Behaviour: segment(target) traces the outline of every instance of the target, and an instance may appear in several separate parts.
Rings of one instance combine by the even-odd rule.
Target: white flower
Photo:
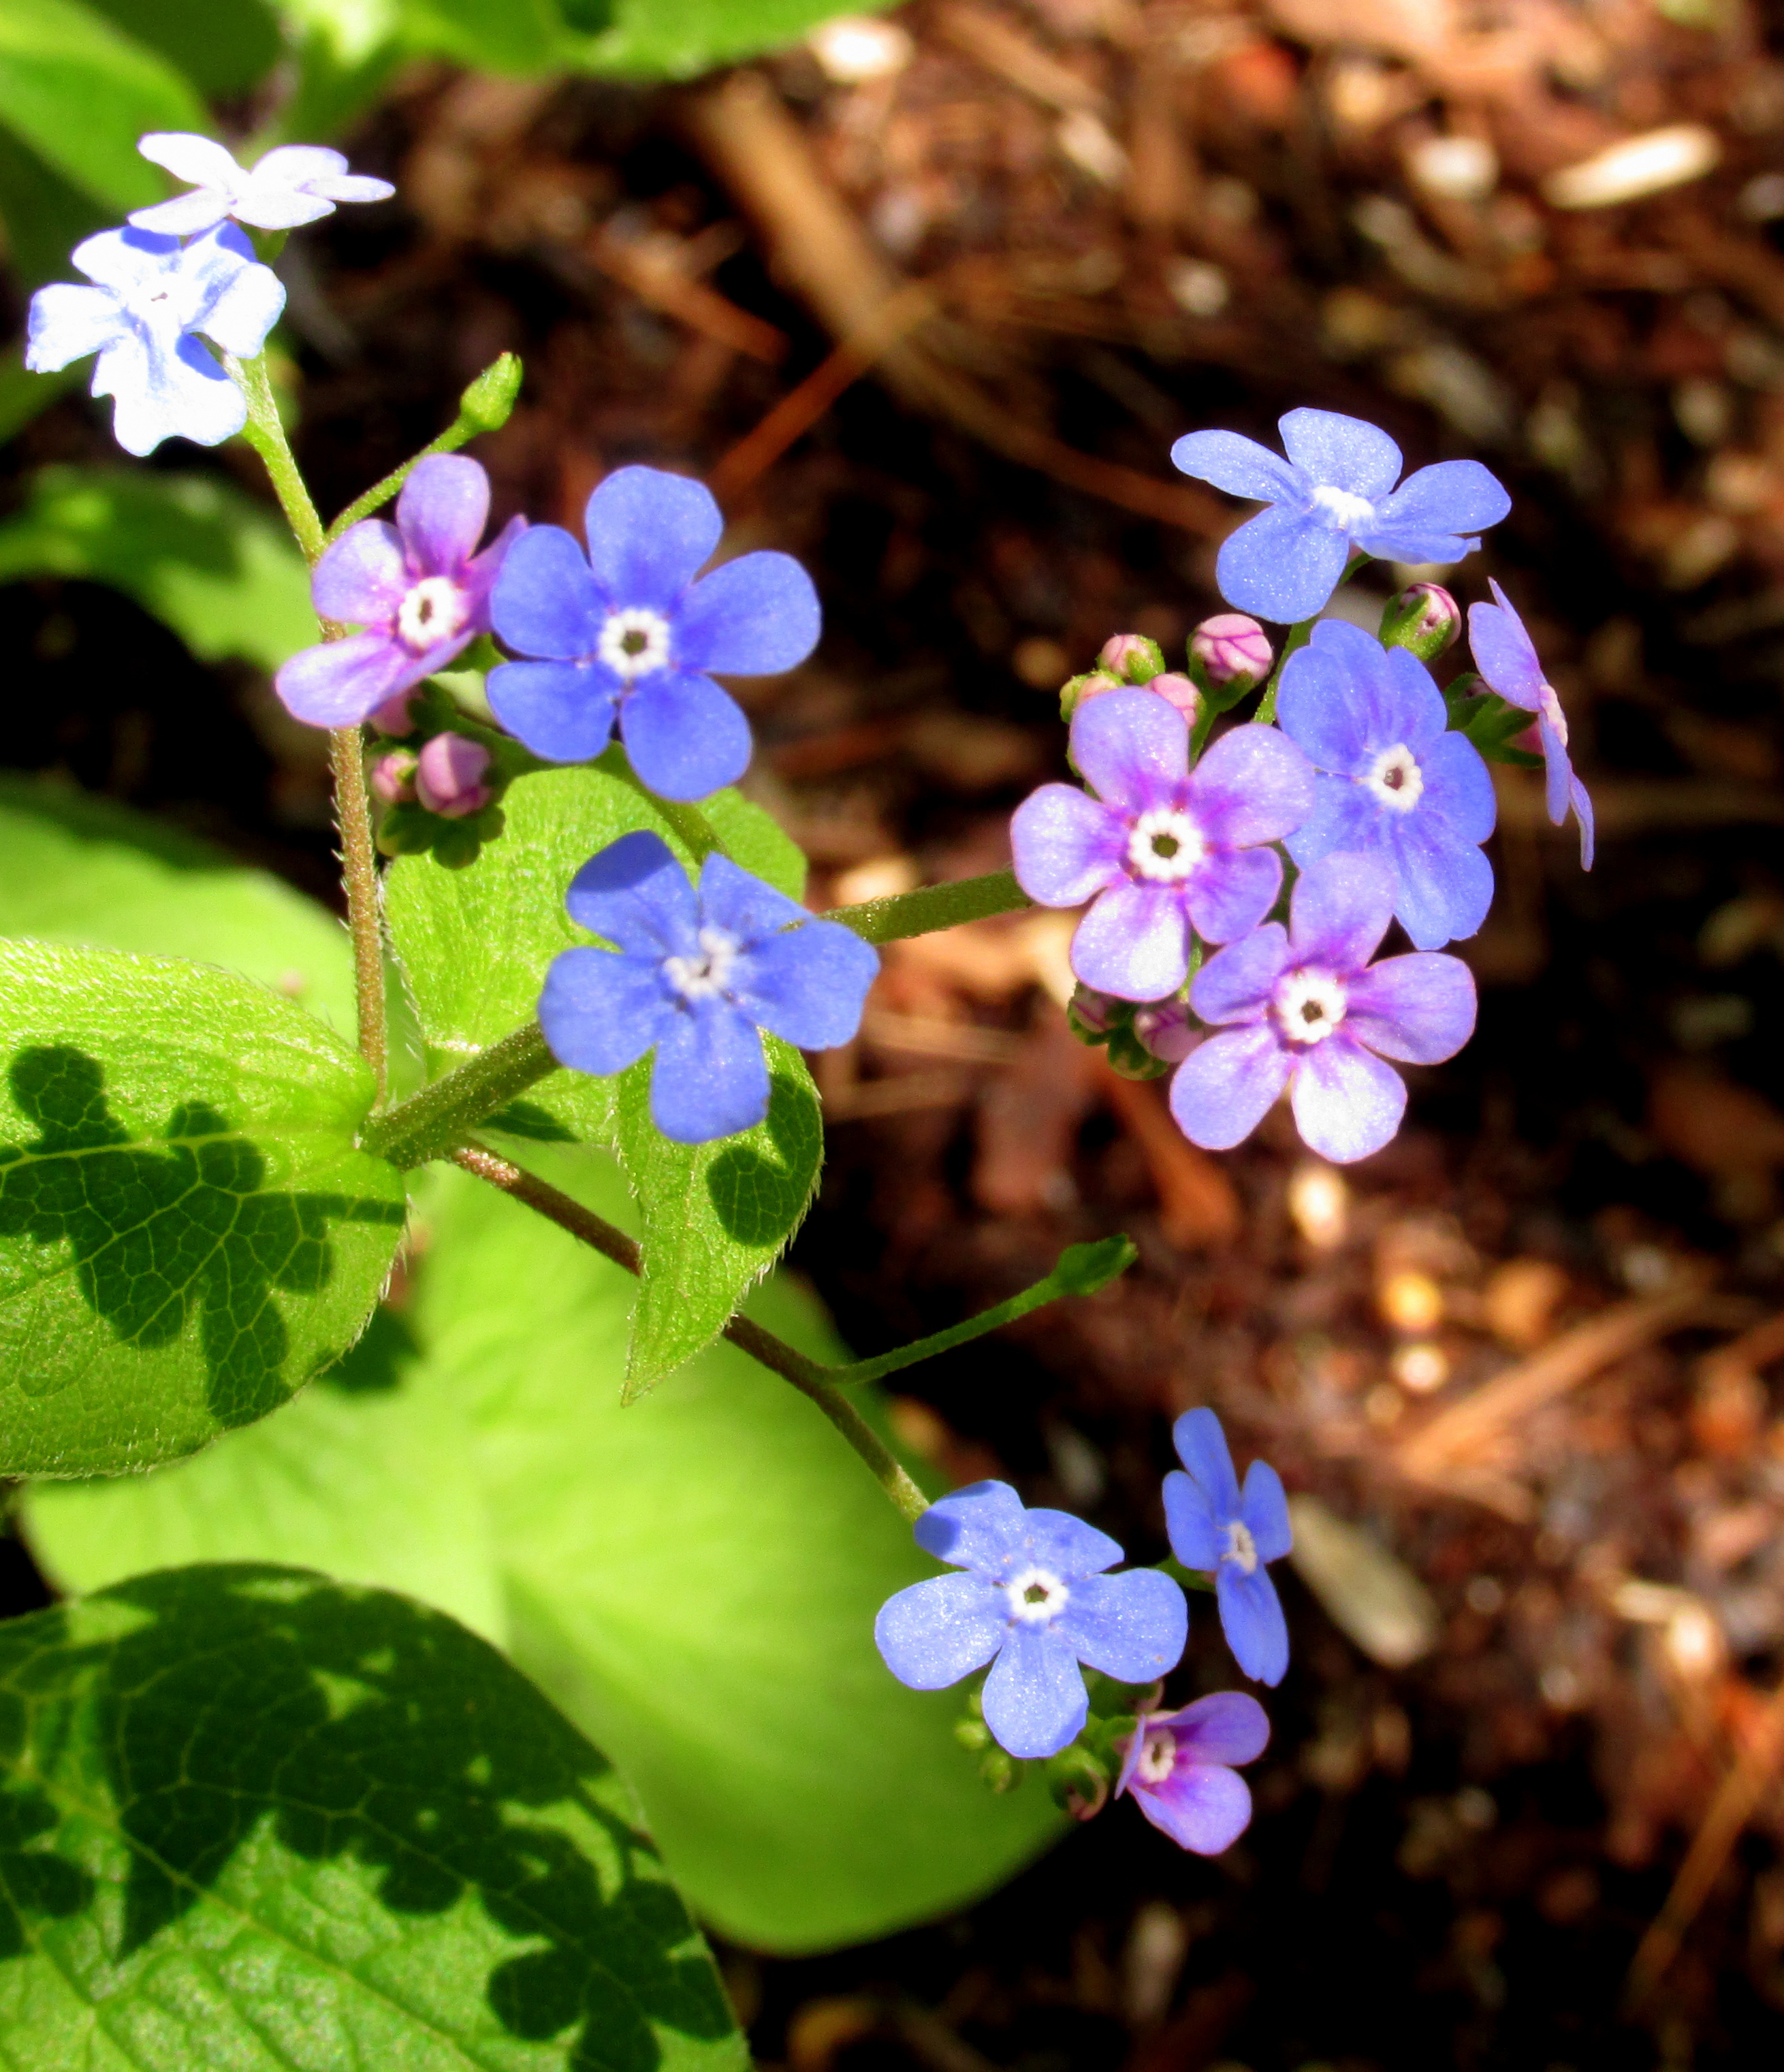
[[[388,198],[395,191],[388,181],[349,174],[346,158],[331,149],[310,146],[282,146],[265,154],[251,171],[244,169],[221,143],[191,133],[149,133],[138,140],[141,154],[195,186],[192,192],[133,212],[128,220],[138,228],[187,237],[201,232],[231,217],[265,230],[286,230],[319,220],[341,202],[368,203]]]

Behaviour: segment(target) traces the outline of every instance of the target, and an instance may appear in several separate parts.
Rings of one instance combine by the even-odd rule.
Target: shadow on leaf
[[[810,1092],[788,1075],[777,1073],[771,1080],[768,1111],[763,1125],[775,1156],[770,1157],[750,1139],[733,1141],[715,1157],[707,1175],[707,1188],[715,1215],[727,1235],[742,1244],[768,1245],[785,1235],[799,1219],[809,1193],[822,1135]]]

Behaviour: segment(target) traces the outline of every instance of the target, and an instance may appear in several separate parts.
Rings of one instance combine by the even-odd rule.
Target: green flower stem
[[[959,1324],[873,1359],[827,1371],[831,1380],[840,1384],[870,1382],[989,1333],[1063,1296],[1094,1294],[1126,1270],[1137,1258],[1137,1249],[1124,1235],[1092,1244],[1067,1248],[1049,1276],[1013,1297]]]
[[[359,1047],[374,1075],[376,1105],[383,1104],[387,1086],[386,1007],[380,881],[364,771],[362,729],[356,726],[330,731],[329,743],[351,937],[353,944]],[[244,435],[261,458],[300,550],[313,567],[327,545],[321,521],[286,438],[262,353],[245,361],[225,355],[225,367],[243,393],[248,413]],[[341,638],[346,628],[324,620],[320,627],[325,641]]]
[[[353,524],[376,512],[398,494],[412,471],[423,459],[436,454],[455,451],[481,433],[497,430],[506,421],[520,381],[520,363],[512,353],[504,353],[464,392],[455,420],[445,431],[350,504],[327,527],[323,544],[331,544]]]
[[[1008,869],[982,876],[931,886],[829,911],[821,918],[844,923],[869,943],[878,944],[916,936],[993,915],[1024,909],[1033,903],[1018,886],[1012,871]]]
[[[522,1027],[381,1115],[372,1116],[360,1134],[360,1148],[407,1170],[452,1152],[471,1132],[528,1088],[560,1068],[536,1021]]]
[[[615,742],[596,761],[594,767],[626,783],[661,818],[689,851],[697,872],[709,853],[723,852],[723,845],[716,830],[696,806],[664,799],[646,787],[635,775],[621,746]]]
[[[1286,663],[1291,656],[1308,643],[1316,620],[1311,619],[1291,625],[1276,667],[1271,676],[1253,719],[1256,723],[1270,724],[1274,722],[1280,681]]]
[[[928,1508],[928,1501],[869,1425],[833,1385],[833,1372],[746,1318],[737,1315],[725,1326],[722,1336],[812,1400],[861,1458],[901,1515],[912,1523]],[[640,1249],[632,1240],[566,1194],[476,1144],[462,1145],[450,1153],[453,1163],[525,1204],[637,1277],[643,1272]]]

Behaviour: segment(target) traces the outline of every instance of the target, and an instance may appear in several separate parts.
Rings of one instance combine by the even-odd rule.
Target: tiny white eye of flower
[[[1149,1785],[1159,1785],[1169,1778],[1175,1766],[1177,1754],[1176,1737],[1168,1731],[1147,1732],[1134,1774],[1139,1781]]]
[[[1187,877],[1206,856],[1206,841],[1194,820],[1186,812],[1155,808],[1139,816],[1132,826],[1128,846],[1128,861],[1137,874],[1156,882],[1178,882]]]
[[[1311,969],[1292,971],[1278,985],[1273,1005],[1281,1032],[1289,1042],[1306,1046],[1328,1038],[1346,1017],[1346,997],[1342,983],[1329,973]]]
[[[1381,803],[1397,812],[1408,812],[1418,804],[1425,786],[1420,767],[1404,743],[1398,743],[1380,752],[1362,781]]]
[[[708,926],[698,932],[699,955],[685,957],[672,956],[664,960],[662,969],[671,987],[686,1001],[714,997],[726,992],[741,947],[734,938],[724,931]]]
[[[1050,1625],[1064,1609],[1071,1596],[1064,1581],[1051,1572],[1032,1564],[1015,1575],[1003,1586],[1011,1616],[1020,1623],[1034,1626]]]
[[[670,657],[669,626],[663,615],[645,608],[634,607],[613,611],[606,619],[598,639],[597,652],[600,660],[627,681],[668,666]]]
[[[1327,514],[1336,528],[1351,531],[1375,516],[1375,505],[1368,499],[1332,486],[1322,485],[1315,489],[1313,497],[1313,505]]]
[[[469,613],[469,603],[459,586],[449,577],[430,577],[414,584],[404,596],[396,619],[400,639],[418,654],[453,638],[462,630]]]
[[[1228,1544],[1220,1556],[1222,1562],[1232,1562],[1243,1575],[1252,1575],[1258,1567],[1258,1557],[1252,1535],[1248,1527],[1239,1519],[1227,1521],[1224,1527]]]

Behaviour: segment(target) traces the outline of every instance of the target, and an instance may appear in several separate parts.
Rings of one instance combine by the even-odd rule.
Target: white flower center
[[[1418,763],[1405,744],[1397,744],[1380,752],[1362,781],[1383,804],[1398,812],[1409,812],[1420,801],[1425,783]]]
[[[1223,1563],[1230,1561],[1238,1568],[1242,1574],[1248,1576],[1255,1572],[1258,1565],[1258,1557],[1253,1538],[1248,1527],[1241,1521],[1235,1519],[1227,1522],[1223,1527],[1229,1543],[1220,1557]]]
[[[1012,1618],[1022,1623],[1036,1626],[1050,1625],[1064,1609],[1070,1595],[1065,1583],[1052,1572],[1032,1565],[1021,1571],[1004,1586]]]
[[[1156,808],[1141,815],[1132,824],[1128,846],[1128,861],[1138,875],[1157,882],[1176,882],[1186,878],[1206,857],[1207,844],[1195,822],[1185,812]]]
[[[1169,1778],[1175,1766],[1177,1757],[1177,1738],[1168,1731],[1147,1732],[1134,1774],[1138,1782],[1150,1786],[1159,1786]]]
[[[1278,984],[1273,1004],[1282,1034],[1293,1043],[1308,1046],[1326,1038],[1345,1018],[1347,1001],[1342,984],[1331,974],[1313,969],[1301,969],[1288,973]]]
[[[1557,696],[1552,686],[1544,681],[1539,693],[1539,715],[1547,721],[1554,730],[1562,747],[1566,748],[1568,743],[1568,726]]]
[[[112,290],[125,311],[146,330],[170,345],[184,332],[198,310],[203,291],[202,282],[182,278],[171,269],[166,269],[125,290]]]
[[[671,987],[684,999],[690,1001],[718,996],[726,989],[741,947],[736,939],[723,931],[708,927],[699,931],[700,955],[684,957],[672,956],[664,960],[662,969]]]
[[[602,628],[596,649],[600,660],[627,680],[666,668],[670,660],[669,625],[662,615],[646,608],[627,608],[610,613]]]
[[[396,624],[400,639],[413,652],[421,653],[454,637],[462,629],[470,611],[469,602],[459,585],[450,578],[437,576],[422,579],[408,590],[398,609]]]
[[[1326,514],[1334,528],[1348,533],[1374,517],[1376,507],[1367,499],[1330,485],[1322,485],[1313,491],[1313,505]]]

